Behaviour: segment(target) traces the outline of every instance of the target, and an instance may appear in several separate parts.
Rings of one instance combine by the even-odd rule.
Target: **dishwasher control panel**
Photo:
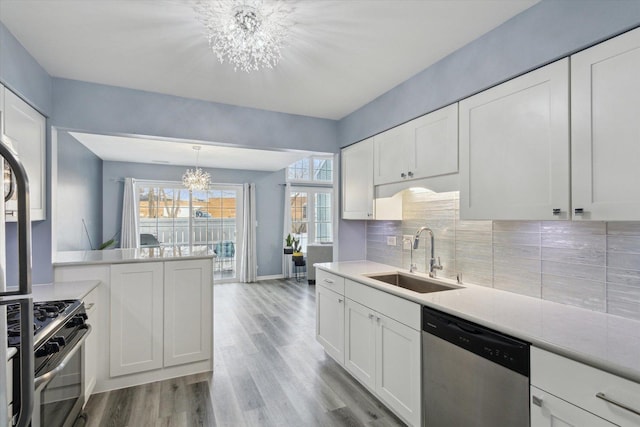
[[[423,307],[422,314],[422,328],[424,332],[431,334],[491,361],[528,377],[530,372],[530,344],[485,327],[427,307]]]

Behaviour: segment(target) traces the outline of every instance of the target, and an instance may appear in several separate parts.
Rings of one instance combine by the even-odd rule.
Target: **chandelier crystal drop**
[[[288,18],[293,9],[282,0],[196,0],[194,7],[196,12],[206,29],[206,35],[209,45],[221,63],[227,62],[231,63],[236,71],[239,69],[246,72],[256,71],[262,68],[274,68],[281,58],[281,49],[289,34],[289,30],[292,24]]]
[[[207,190],[210,185],[210,174],[204,171],[198,167],[199,152],[201,148],[200,146],[193,146],[193,149],[197,152],[196,157],[196,165],[195,169],[187,169],[182,178],[183,184],[185,187],[191,191],[196,190]]]

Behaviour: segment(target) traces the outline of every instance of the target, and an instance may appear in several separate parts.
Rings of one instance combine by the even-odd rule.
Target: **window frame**
[[[286,181],[294,185],[320,185],[329,187],[333,187],[336,175],[335,172],[335,159],[333,155],[329,154],[325,155],[314,155],[298,160],[294,164],[304,160],[309,160],[309,175],[310,179],[298,179],[289,177],[289,172],[291,165],[286,168]],[[315,175],[314,160],[330,160],[332,165],[331,176],[331,180],[315,180]]]

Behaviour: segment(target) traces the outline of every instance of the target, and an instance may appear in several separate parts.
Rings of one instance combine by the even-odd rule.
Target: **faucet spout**
[[[422,227],[416,232],[412,249],[418,249],[419,245],[419,239],[422,232],[427,231],[430,236],[430,241],[431,257],[430,257],[428,273],[430,277],[435,277],[435,270],[441,270],[442,266],[439,259],[439,257],[436,263],[435,252],[434,232],[430,228],[426,227]],[[410,272],[415,272],[415,265],[411,264]],[[411,254],[411,258],[413,258],[412,253]]]

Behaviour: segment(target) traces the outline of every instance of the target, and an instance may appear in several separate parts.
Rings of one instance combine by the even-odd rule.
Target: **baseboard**
[[[256,281],[269,280],[281,279],[284,278],[283,274],[276,274],[278,275],[259,276],[257,276]]]

